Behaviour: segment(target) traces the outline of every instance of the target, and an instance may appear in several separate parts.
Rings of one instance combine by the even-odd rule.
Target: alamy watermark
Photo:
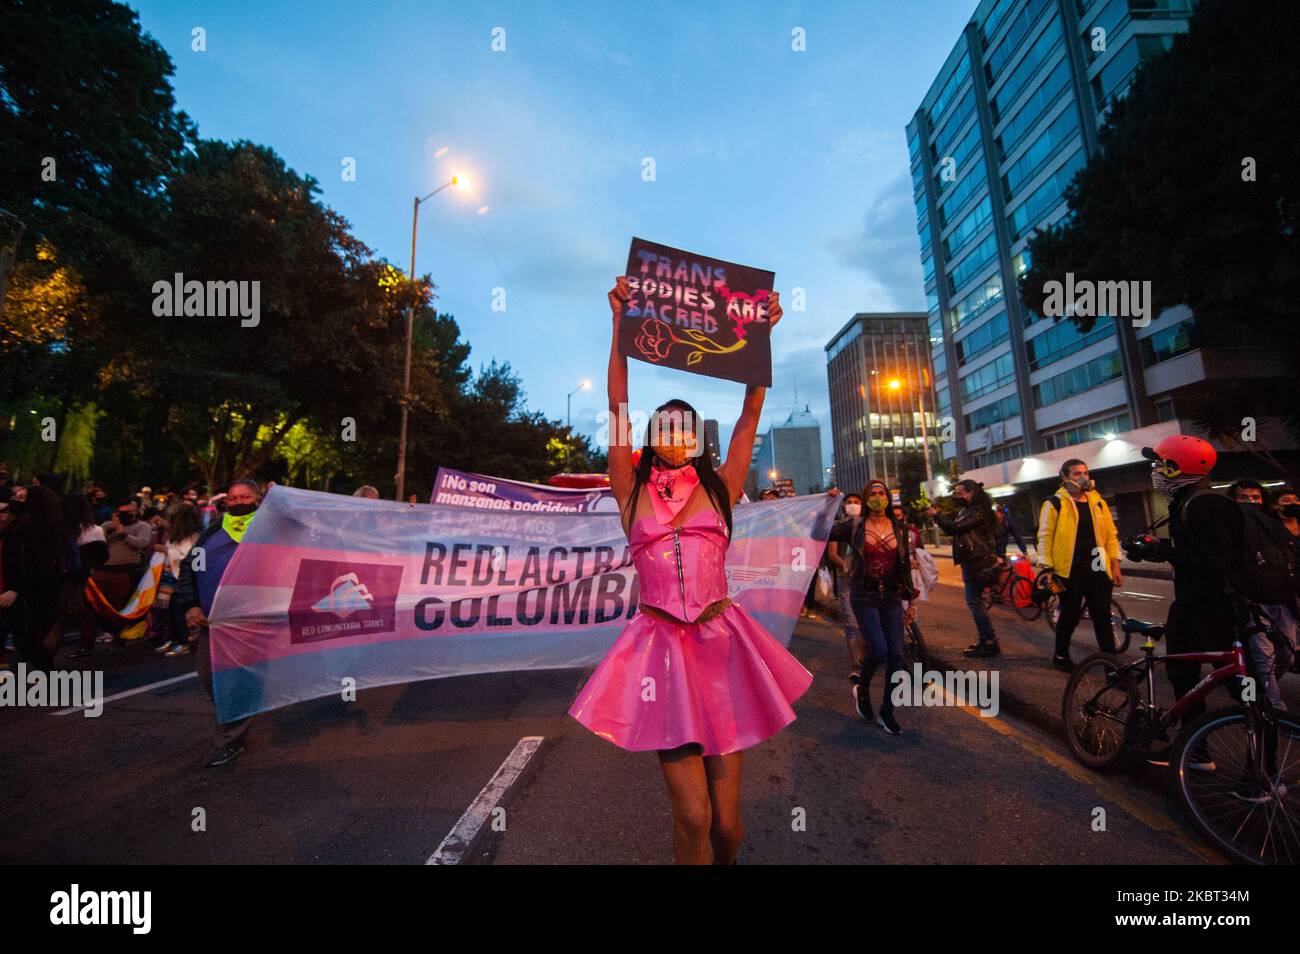
[[[103,690],[104,675],[102,670],[59,671],[28,670],[27,663],[19,663],[16,670],[0,671],[0,707],[41,707],[80,708],[87,719],[102,715],[104,698]]]
[[[211,281],[185,280],[183,273],[177,272],[171,281],[159,280],[151,287],[154,294],[153,313],[159,317],[218,317],[237,316],[241,318],[240,327],[256,327],[260,322],[260,281]]]
[[[1064,283],[1054,280],[1047,281],[1043,287],[1045,295],[1042,310],[1044,317],[1110,317],[1131,319],[1134,327],[1143,328],[1152,321],[1152,297],[1150,280],[1108,281],[1098,282],[1087,279],[1076,281],[1072,272],[1066,272]]]
[[[913,665],[911,674],[903,668],[892,673],[891,701],[895,707],[930,707],[947,706],[976,708],[982,718],[996,718],[999,712],[999,672],[995,670],[969,670],[925,671],[919,662]]]

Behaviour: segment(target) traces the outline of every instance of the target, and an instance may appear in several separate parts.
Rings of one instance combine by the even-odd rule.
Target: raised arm
[[[618,350],[619,324],[624,306],[629,296],[628,278],[620,276],[608,295],[612,318],[612,330],[608,374],[609,425],[608,458],[611,488],[621,510],[625,508],[634,484],[634,474],[632,464],[632,435],[629,423],[627,358]]]
[[[746,390],[744,402],[740,416],[733,430],[726,458],[719,472],[732,494],[732,503],[737,502],[743,493],[745,479],[752,457],[754,442],[765,397],[766,388],[750,384]],[[783,314],[778,292],[773,291],[769,299],[768,316],[773,329]]]

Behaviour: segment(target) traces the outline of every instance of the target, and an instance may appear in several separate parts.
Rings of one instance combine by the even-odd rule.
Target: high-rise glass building
[[[1085,334],[1068,321],[1055,322],[1027,312],[1015,293],[1016,281],[1028,266],[1026,246],[1035,228],[1058,221],[1067,211],[1062,192],[1097,149],[1097,131],[1111,103],[1124,94],[1140,62],[1168,49],[1191,15],[1193,0],[982,0],[907,128],[939,415],[953,421],[944,457],[957,457],[963,469],[976,469],[1177,419],[1177,392],[1205,381],[1208,362],[1187,357],[1199,348],[1194,316],[1185,308],[1168,309],[1143,329],[1105,317]]]
[[[1163,512],[1163,503],[1151,493],[1149,469],[1140,452],[1167,434],[1197,432],[1185,409],[1187,398],[1213,387],[1214,381],[1276,375],[1277,363],[1241,328],[1216,328],[1212,346],[1198,330],[1196,317],[1184,306],[1169,308],[1138,328],[1131,318],[1100,317],[1089,331],[1027,311],[1016,294],[1016,282],[1029,266],[1027,246],[1034,232],[1068,215],[1063,193],[1073,177],[1098,150],[1098,133],[1112,104],[1126,93],[1141,63],[1170,50],[1193,16],[1197,0],[981,0],[907,128],[938,416],[944,427],[943,458],[955,458],[964,476],[982,481],[1026,525],[1032,526],[1042,499],[1056,489],[1058,466],[1073,456],[1086,460],[1124,529],[1136,529]],[[1222,452],[1216,474],[1226,479],[1260,473],[1248,454]]]

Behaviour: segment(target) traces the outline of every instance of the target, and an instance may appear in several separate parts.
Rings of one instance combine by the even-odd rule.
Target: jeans
[[[1274,708],[1285,710],[1286,706],[1281,696],[1277,676],[1290,670],[1295,660],[1297,627],[1297,620],[1294,604],[1266,604],[1261,607],[1276,627],[1282,638],[1280,646],[1263,633],[1254,633],[1249,638],[1248,650],[1257,680],[1261,684],[1267,698]]]
[[[886,675],[884,697],[881,706],[881,714],[889,714],[893,711],[892,693],[894,672],[905,670],[904,653],[903,605],[897,594],[861,590],[851,595],[852,606],[866,644],[866,649],[858,691],[869,695],[869,685],[873,674],[883,661],[886,665]]]
[[[978,634],[979,643],[991,643],[997,641],[997,636],[982,598],[985,585],[975,579],[969,564],[962,564],[961,568],[964,587],[965,602],[972,615]]]
[[[1065,590],[1059,596],[1060,613],[1055,634],[1055,653],[1058,658],[1068,657],[1070,640],[1080,619],[1085,601],[1088,608],[1099,650],[1108,653],[1114,653],[1116,649],[1111,613],[1112,581],[1105,572],[1090,570],[1064,578]]]

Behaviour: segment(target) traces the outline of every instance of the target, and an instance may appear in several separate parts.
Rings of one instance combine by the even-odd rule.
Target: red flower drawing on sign
[[[635,342],[636,346],[649,361],[657,362],[666,359],[673,343],[683,343],[673,335],[670,327],[657,319],[647,319],[641,326],[641,334],[636,337]]]

